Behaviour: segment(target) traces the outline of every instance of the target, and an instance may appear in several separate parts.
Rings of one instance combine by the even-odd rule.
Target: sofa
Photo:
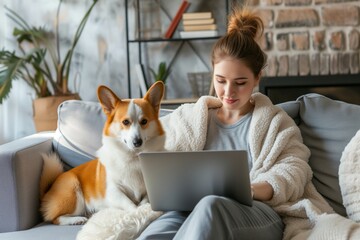
[[[71,100],[60,104],[58,111],[58,126],[55,132],[41,132],[0,146],[0,239],[26,239],[30,240],[41,239],[45,240],[74,239],[81,226],[56,226],[42,221],[39,211],[39,180],[42,167],[41,154],[53,151],[57,152],[63,161],[65,168],[70,168],[78,165],[95,157],[97,150],[101,144],[102,125],[106,119],[98,102]],[[341,156],[345,148],[360,128],[360,106],[330,99],[318,94],[307,94],[300,97],[295,101],[291,101],[277,104],[282,108],[292,117],[301,130],[304,142],[311,149],[311,155],[309,163],[313,171],[313,183],[317,189],[333,208],[337,215],[345,219],[348,218],[346,207],[343,203],[341,187],[339,183],[339,169]],[[161,109],[161,115],[168,114],[171,110]]]

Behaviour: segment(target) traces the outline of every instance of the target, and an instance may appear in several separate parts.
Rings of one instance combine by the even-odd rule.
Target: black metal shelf
[[[206,37],[183,38],[175,37],[177,38],[171,38],[167,39],[163,38],[141,39],[129,39],[129,18],[128,13],[129,3],[128,5],[129,0],[125,0],[125,25],[126,34],[125,32],[126,37],[127,51],[126,49],[127,55],[127,63],[128,85],[128,95],[131,99],[131,83],[130,60],[130,44],[138,44],[138,50],[139,58],[138,62],[142,64],[142,44],[150,43],[163,42],[179,42],[181,43],[180,47],[176,51],[175,58],[185,43],[188,43],[198,57],[200,54],[193,47],[190,42],[195,41],[202,41],[215,40],[220,38],[222,36]],[[227,16],[230,10],[229,5],[234,0],[225,0],[226,1],[225,8],[225,12]],[[136,9],[138,18],[139,16],[139,9]],[[174,61],[174,58],[169,65],[171,66]],[[137,6],[139,6],[139,1],[141,0],[137,0]],[[204,60],[200,58],[200,60],[204,62]]]
[[[129,43],[137,43],[154,42],[172,42],[189,41],[206,40],[212,40],[220,38],[222,36],[217,36],[213,37],[204,37],[198,38],[200,37],[192,38],[172,38],[168,39],[162,38],[146,39],[142,39],[128,40]]]

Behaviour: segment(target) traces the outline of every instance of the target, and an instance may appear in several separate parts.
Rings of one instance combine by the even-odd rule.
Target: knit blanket
[[[252,183],[265,181],[271,184],[274,190],[273,198],[266,202],[282,217],[285,224],[284,239],[301,238],[305,234],[309,234],[311,229],[323,213],[330,213],[334,211],[317,191],[311,181],[313,172],[307,162],[311,151],[303,144],[300,131],[292,119],[280,108],[272,104],[268,97],[260,93],[254,93],[252,97],[255,105],[249,131],[249,147],[253,163],[253,167],[250,172],[250,178]],[[221,107],[221,102],[216,97],[203,96],[194,104],[185,104],[176,109],[173,113],[165,116],[161,120],[167,135],[165,149],[173,151],[187,151],[202,150],[206,140],[208,117],[208,109]]]
[[[340,160],[339,173],[339,182],[342,195],[343,201],[348,217],[354,221],[360,222],[360,129],[344,149],[342,156]]]

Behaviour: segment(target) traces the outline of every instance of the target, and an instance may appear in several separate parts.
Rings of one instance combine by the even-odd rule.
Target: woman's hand
[[[273,192],[274,192],[272,187],[269,183],[265,182],[261,182],[257,183],[251,184],[252,195],[254,200],[266,201],[270,200],[273,196]]]

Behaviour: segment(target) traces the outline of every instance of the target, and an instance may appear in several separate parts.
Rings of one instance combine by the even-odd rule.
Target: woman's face
[[[252,93],[254,88],[258,85],[260,76],[254,76],[253,72],[240,60],[231,58],[227,58],[214,64],[214,73],[213,78],[215,91],[219,99],[222,101],[223,105],[226,109],[233,110],[239,109],[240,110],[248,104]]]

